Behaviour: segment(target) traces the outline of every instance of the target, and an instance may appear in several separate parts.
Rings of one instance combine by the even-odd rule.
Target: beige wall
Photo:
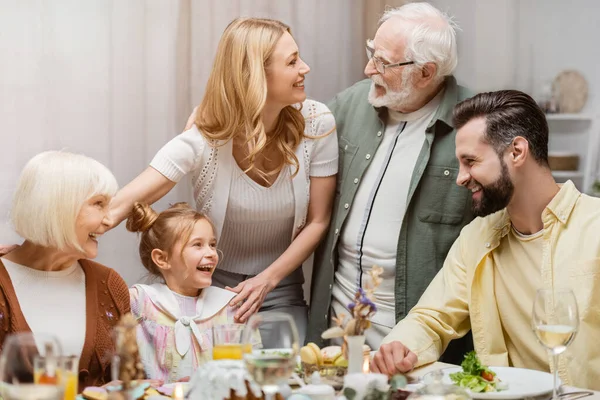
[[[364,14],[364,31],[367,38],[373,38],[377,29],[378,21],[382,15],[386,8],[393,8],[398,7],[410,2],[409,0],[364,0],[365,13]]]

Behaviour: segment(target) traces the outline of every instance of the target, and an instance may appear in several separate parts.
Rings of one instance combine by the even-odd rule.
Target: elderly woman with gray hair
[[[61,341],[64,355],[76,355],[80,357],[79,387],[103,384],[111,380],[110,362],[113,345],[111,331],[121,316],[130,311],[128,288],[122,278],[113,270],[91,261],[98,254],[98,239],[111,223],[107,217],[109,202],[118,189],[116,179],[105,166],[86,156],[64,152],[51,151],[38,154],[28,162],[19,179],[12,206],[11,217],[15,230],[25,241],[0,258],[0,312],[3,317],[0,322],[0,351],[7,335],[18,332],[53,334]]]

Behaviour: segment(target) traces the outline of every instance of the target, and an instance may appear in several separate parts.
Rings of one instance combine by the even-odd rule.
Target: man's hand
[[[390,376],[400,373],[405,373],[411,371],[418,361],[416,354],[411,351],[400,342],[395,340],[394,342],[383,344],[375,355],[370,365],[371,372],[381,373]]]

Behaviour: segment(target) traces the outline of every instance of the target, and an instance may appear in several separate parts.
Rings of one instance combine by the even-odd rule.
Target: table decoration
[[[137,399],[143,395],[149,384],[141,382],[138,382],[144,378],[144,369],[140,359],[136,336],[137,321],[133,315],[129,313],[122,316],[114,330],[115,354],[113,357],[111,366],[112,370],[112,379],[121,381],[121,385],[112,390],[108,387],[108,400],[124,400]]]
[[[388,375],[380,374],[349,373],[344,378],[344,387],[342,393],[347,400],[388,400],[390,396],[390,385],[388,382]]]
[[[365,284],[365,288],[359,287],[355,295],[354,302],[349,304],[348,308],[351,313],[351,317],[347,319],[346,315],[341,314],[333,318],[335,326],[323,332],[322,339],[344,338],[342,349],[348,361],[348,373],[368,372],[369,365],[364,350],[365,338],[364,333],[371,325],[370,318],[376,313],[377,308],[373,300],[376,288],[381,284],[382,280],[379,276],[383,273],[383,268],[379,266],[373,266],[368,273],[370,281]]]

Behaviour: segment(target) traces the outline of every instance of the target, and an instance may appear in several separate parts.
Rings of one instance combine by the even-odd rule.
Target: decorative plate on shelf
[[[587,102],[588,94],[588,85],[586,80],[580,72],[573,70],[565,70],[558,74],[554,80],[552,86],[552,90],[553,96],[557,103],[559,113],[577,113],[581,111]]]

